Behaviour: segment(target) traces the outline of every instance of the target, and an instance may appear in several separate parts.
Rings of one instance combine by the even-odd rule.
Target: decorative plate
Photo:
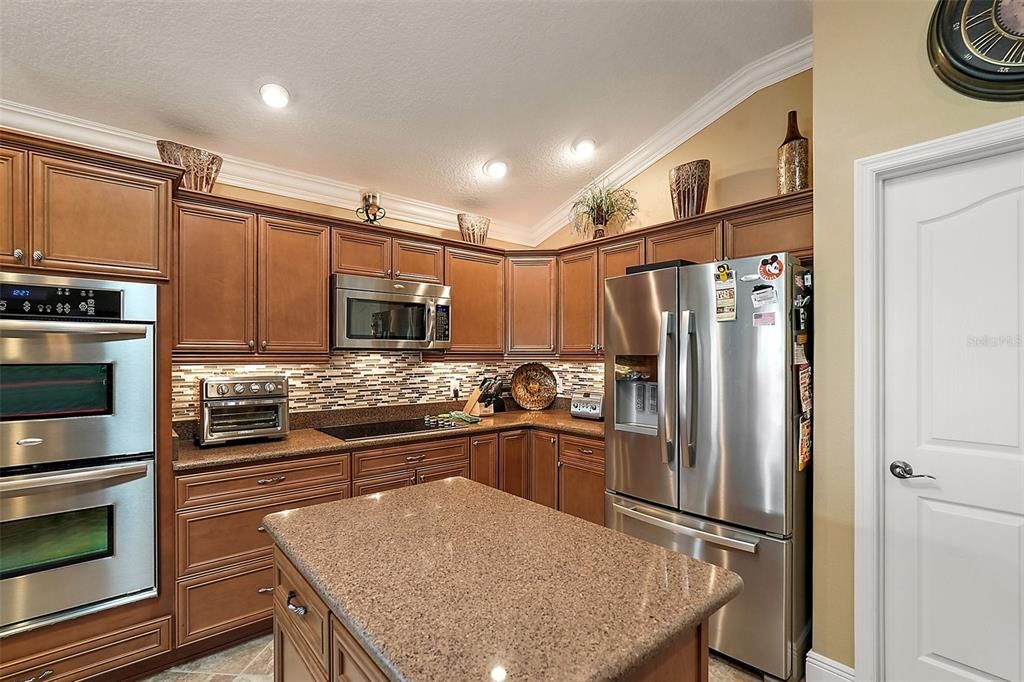
[[[511,382],[511,392],[515,401],[525,409],[534,411],[545,409],[553,402],[557,394],[557,380],[552,371],[544,365],[539,363],[527,363],[517,368],[513,374]]]

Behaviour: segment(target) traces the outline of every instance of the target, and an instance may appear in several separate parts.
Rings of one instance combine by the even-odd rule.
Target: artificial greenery
[[[596,228],[603,228],[610,223],[615,222],[621,224],[633,217],[637,211],[637,202],[634,192],[623,187],[612,189],[600,184],[594,184],[585,188],[574,202],[570,211],[570,218],[574,232],[587,236]]]

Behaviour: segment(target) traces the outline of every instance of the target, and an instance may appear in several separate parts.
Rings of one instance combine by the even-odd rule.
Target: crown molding
[[[759,90],[774,84],[812,68],[812,38],[809,36],[778,50],[743,67],[627,155],[595,178],[594,182],[616,187],[630,181],[663,157]],[[563,202],[530,230],[526,241],[532,246],[536,246],[568,224],[570,208],[577,195],[575,194]]]
[[[57,139],[109,152],[150,160],[159,160],[154,137],[11,101],[0,99],[0,126]],[[217,182],[224,184],[353,210],[361,204],[362,186],[223,154],[223,163]],[[449,230],[458,230],[457,215],[460,210],[393,194],[385,194],[388,218]],[[492,220],[489,232],[490,238],[527,245],[523,238],[531,232],[523,227]]]

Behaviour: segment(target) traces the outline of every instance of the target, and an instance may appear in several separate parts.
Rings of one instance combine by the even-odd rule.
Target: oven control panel
[[[450,306],[442,304],[436,306],[434,336],[434,340],[439,341],[450,341]]]
[[[122,319],[122,292],[118,290],[96,289],[29,284],[17,284],[1,283],[0,288],[0,315],[8,317],[81,318]]]

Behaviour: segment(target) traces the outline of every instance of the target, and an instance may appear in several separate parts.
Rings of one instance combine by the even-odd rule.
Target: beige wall
[[[813,28],[814,50],[815,177],[814,218],[816,308],[814,450],[814,605],[813,648],[823,655],[851,666],[854,661],[853,628],[853,459],[852,410],[853,376],[852,273],[853,163],[856,159],[988,124],[1024,114],[1024,105],[979,102],[955,93],[934,77],[926,56],[925,40],[929,17],[935,5],[934,0],[815,0]]]
[[[669,172],[672,167],[692,160],[706,158],[711,159],[711,184],[709,190],[707,210],[727,207],[776,195],[776,151],[785,136],[788,110],[797,110],[801,132],[812,141],[812,71],[806,71],[761,90],[748,98],[676,148],[624,186],[636,192],[639,208],[638,214],[626,227],[630,230],[672,220],[673,216],[668,184]],[[540,248],[556,248],[582,240],[567,226],[543,242]]]

